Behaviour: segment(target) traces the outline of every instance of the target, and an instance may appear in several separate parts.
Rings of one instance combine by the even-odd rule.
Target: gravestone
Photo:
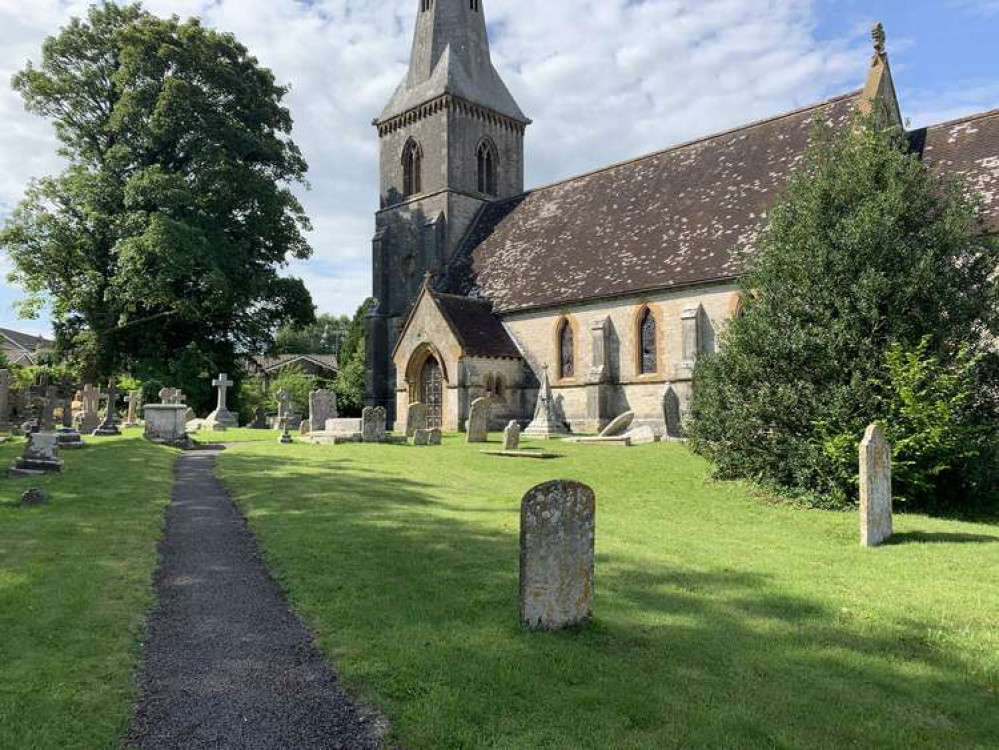
[[[521,430],[519,424],[515,421],[510,421],[504,431],[503,450],[508,451],[515,451],[519,449]]]
[[[280,421],[281,434],[279,438],[279,444],[291,444],[294,442],[290,431],[290,418],[284,416]]]
[[[211,384],[217,389],[217,405],[215,410],[208,415],[204,422],[204,428],[214,431],[224,431],[232,427],[238,427],[238,417],[227,409],[227,391],[234,383],[226,373],[221,373]]]
[[[38,433],[28,434],[22,456],[15,461],[9,473],[14,476],[29,476],[62,471],[64,463],[59,457],[59,451],[56,433]]]
[[[126,420],[123,426],[127,428],[139,426],[139,412],[142,406],[142,390],[133,390],[129,392],[127,399],[128,408]]]
[[[488,442],[488,437],[491,407],[491,400],[487,397],[481,397],[472,402],[468,419],[467,438],[467,443],[484,443]]]
[[[520,615],[522,624],[525,628],[550,630],[567,627],[583,622],[592,616],[594,591],[595,495],[592,489],[580,483],[569,481],[553,481],[535,487],[526,493],[521,503],[520,549]]]
[[[893,535],[892,512],[891,448],[885,439],[882,428],[877,425],[870,425],[860,446],[860,542],[862,547],[873,547],[881,545]]]
[[[318,389],[311,393],[309,399],[309,432],[324,430],[327,420],[336,417],[336,400],[334,392],[324,389]]]
[[[171,445],[181,447],[188,447],[192,444],[186,430],[187,418],[187,407],[180,400],[180,391],[172,388],[163,388],[157,393],[162,403],[145,405],[144,410],[145,426],[144,437],[154,443]]]
[[[427,408],[425,404],[417,402],[410,404],[408,408],[406,428],[406,438],[412,438],[417,430],[426,430],[427,426]]]
[[[39,429],[45,432],[52,432],[55,428],[55,410],[57,406],[59,397],[58,388],[51,386],[45,386],[43,394],[41,398],[40,415],[38,421]]]
[[[427,446],[441,446],[443,435],[441,428],[432,428],[427,431]]]
[[[429,430],[423,429],[418,429],[414,432],[413,439],[413,446],[425,446],[429,445]]]
[[[551,387],[548,372],[548,367],[546,364],[543,369],[542,383],[539,392],[534,418],[528,427],[524,432],[524,436],[541,439],[551,439],[567,435],[568,431],[559,416],[557,407]]]
[[[291,444],[293,441],[290,431],[290,424],[293,406],[290,393],[282,388],[275,395],[278,405],[278,425],[281,432],[279,439],[279,443],[284,444]]]
[[[78,421],[77,428],[79,432],[89,434],[94,432],[100,426],[99,407],[99,403],[102,396],[99,390],[90,384],[86,384],[81,393],[81,410],[78,416]]]
[[[191,407],[186,407],[185,414],[185,421],[190,422],[197,421],[196,411]],[[184,405],[183,403],[179,405]]]
[[[362,412],[362,440],[366,443],[382,443],[386,441],[386,429],[387,413],[385,407],[369,407],[364,408]]]
[[[30,488],[21,495],[21,505],[27,507],[37,506],[45,504],[47,501],[47,496],[40,488]]]
[[[658,437],[652,427],[644,425],[633,429],[626,433],[625,437],[629,439],[631,445],[648,444],[658,442]]]
[[[626,433],[634,420],[635,416],[634,412],[630,411],[622,414],[615,418],[604,430],[599,433],[599,437],[617,437]]]
[[[683,429],[682,424],[683,418],[681,404],[679,396],[674,388],[670,385],[665,392],[663,405],[664,411],[664,418],[666,426],[666,440],[679,440],[683,439]]]
[[[251,429],[268,429],[269,425],[268,424],[266,407],[258,406],[254,411],[254,419],[250,426]]]
[[[6,369],[0,369],[0,431],[8,431],[10,428],[10,387],[12,377],[10,371]]]
[[[311,425],[311,420],[302,420],[300,424],[298,429],[300,436],[306,436],[312,432]]]
[[[104,419],[92,434],[96,436],[115,436],[121,434],[117,425],[116,412],[117,401],[120,393],[114,381],[109,381],[108,387],[105,396],[107,401],[107,405]]]

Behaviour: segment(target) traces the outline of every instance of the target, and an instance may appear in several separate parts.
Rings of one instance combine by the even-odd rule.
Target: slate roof
[[[999,109],[911,132],[910,137],[914,149],[922,153],[924,161],[933,168],[960,174],[965,177],[982,201],[982,215],[985,233],[999,234]]]
[[[433,298],[457,338],[467,356],[506,358],[520,358],[521,354],[503,324],[493,313],[491,304],[483,300],[431,291]]]
[[[745,258],[765,224],[768,209],[781,197],[793,168],[805,154],[815,120],[821,118],[837,128],[849,125],[860,98],[858,91],[813,106],[616,165],[486,206],[441,278],[439,290],[490,299],[497,314],[735,278],[743,272]],[[930,164],[967,174],[986,200],[990,231],[999,230],[999,113],[995,112],[927,129],[922,138],[925,157]]]
[[[54,347],[54,342],[43,337],[0,327],[0,340],[3,344],[7,358],[12,364],[27,365],[35,364],[35,355],[38,351]]]

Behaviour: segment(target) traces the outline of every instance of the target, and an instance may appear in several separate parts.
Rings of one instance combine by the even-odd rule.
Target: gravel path
[[[376,721],[351,702],[340,689],[337,676],[315,646],[308,631],[286,603],[259,557],[257,545],[243,518],[214,476],[215,453],[204,451],[184,454],[177,463],[172,504],[169,508],[157,579],[159,603],[149,622],[149,640],[140,679],[142,695],[136,707],[129,747],[180,750],[235,748],[341,748],[356,750],[378,747]]]

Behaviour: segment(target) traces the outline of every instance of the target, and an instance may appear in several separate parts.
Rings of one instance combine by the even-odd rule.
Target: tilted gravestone
[[[658,438],[654,430],[649,425],[643,425],[628,431],[625,436],[630,439],[631,445],[638,445],[658,442]]]
[[[622,435],[627,432],[635,418],[635,413],[630,411],[620,415],[609,423],[599,434],[600,437],[617,437]]]
[[[382,443],[386,441],[386,429],[387,413],[385,407],[369,407],[364,408],[362,412],[362,439],[364,443]]]
[[[860,446],[860,527],[861,547],[874,547],[882,544],[893,535],[892,518],[891,448],[885,439],[882,428],[877,425],[870,425]]]
[[[443,435],[441,428],[432,428],[427,431],[427,446],[441,446]]]
[[[409,404],[407,415],[406,434],[406,438],[412,438],[417,430],[425,430],[427,427],[427,408],[425,404],[418,402]]]
[[[511,421],[504,430],[503,449],[507,451],[514,451],[519,449],[521,430],[519,424],[515,421]]]
[[[491,400],[487,397],[482,397],[475,400],[471,405],[468,421],[467,434],[467,443],[484,443],[488,442],[488,437],[491,407]]]
[[[531,629],[559,629],[583,622],[592,616],[594,591],[595,495],[592,489],[583,484],[571,481],[553,481],[535,487],[526,493],[521,503],[520,544],[520,615],[522,626]]]

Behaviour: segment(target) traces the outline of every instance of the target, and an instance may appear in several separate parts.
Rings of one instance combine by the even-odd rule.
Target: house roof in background
[[[309,362],[321,368],[334,372],[340,370],[336,355],[320,354],[288,354],[269,357],[261,356],[251,357],[252,362],[264,373],[282,369],[300,362]]]

